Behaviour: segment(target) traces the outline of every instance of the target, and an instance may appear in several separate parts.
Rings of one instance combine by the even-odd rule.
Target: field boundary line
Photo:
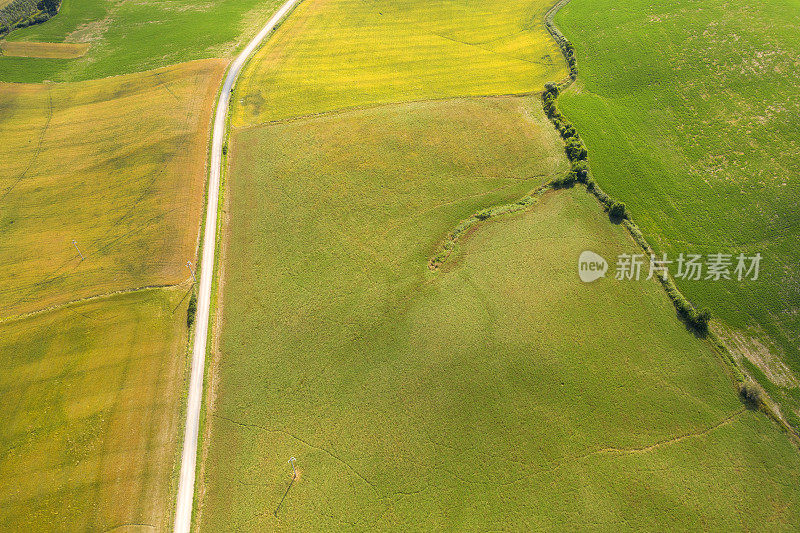
[[[5,324],[25,319],[42,314],[81,304],[104,299],[146,291],[177,288],[183,286],[187,281],[174,284],[155,284],[126,289],[122,289],[105,293],[93,295],[68,301],[32,311],[16,315],[12,315],[4,317],[0,317],[0,324]]]
[[[585,458],[594,455],[607,454],[614,454],[625,455],[630,454],[645,453],[664,446],[675,444],[687,439],[706,435],[725,425],[730,423],[745,413],[747,408],[742,407],[724,418],[719,422],[702,430],[687,433],[674,437],[660,441],[650,445],[638,448],[622,448],[608,447],[597,450],[583,457]]]
[[[749,379],[757,382],[735,358],[732,352],[715,331],[716,327],[706,321],[705,327],[701,329],[693,318],[700,314],[694,306],[678,287],[671,275],[666,278],[658,278],[665,293],[675,307],[677,318],[709,344],[712,350],[732,373],[732,379],[737,388]],[[555,25],[554,18],[558,11],[568,4],[572,0],[559,0],[545,15],[544,24],[561,51],[570,68],[570,77],[566,81],[556,84],[546,84],[544,96],[554,87],[555,93],[550,105],[554,108],[558,95],[573,85],[578,75],[577,62],[572,44]],[[781,427],[791,442],[800,448],[800,431],[790,425],[782,415],[779,405],[764,390],[761,401],[756,407]],[[622,204],[625,212],[620,221],[636,244],[638,244],[648,257],[655,253],[641,230]],[[586,186],[586,190],[595,197],[599,204],[608,212],[615,200],[603,191],[597,183],[593,180],[586,155],[586,176],[582,181]],[[555,109],[556,113],[548,116],[566,142],[566,138],[556,121],[566,122],[572,128],[582,147],[584,145],[575,127]],[[690,313],[688,317],[682,312],[681,303],[688,305]],[[543,95],[543,104],[546,109],[547,101]]]
[[[495,98],[517,98],[537,95],[541,91],[525,91],[516,93],[485,94],[452,96],[392,101],[379,103],[350,106],[313,113],[271,120],[245,126],[233,127],[236,131],[243,131],[275,125],[287,124],[331,116],[334,117],[339,115],[390,107],[414,104],[442,102],[461,100],[477,100]]]
[[[223,158],[223,146],[226,137],[229,106],[234,85],[243,67],[265,39],[270,35],[284,18],[301,0],[287,0],[232,62],[222,84],[214,115],[206,196],[206,209],[202,247],[202,258],[199,262],[200,274],[190,376],[178,488],[175,510],[174,531],[178,533],[189,533],[193,514],[200,418],[204,388],[204,375],[209,333],[209,323],[219,220],[218,216]]]

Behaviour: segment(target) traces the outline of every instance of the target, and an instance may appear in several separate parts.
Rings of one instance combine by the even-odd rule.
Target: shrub
[[[696,313],[694,323],[695,326],[699,331],[704,333],[708,331],[708,327],[711,317],[711,313],[710,309],[706,307]]]
[[[190,298],[187,310],[187,327],[191,328],[194,322],[196,316],[197,306],[197,299],[196,294],[193,290]]]
[[[763,402],[763,390],[758,384],[749,380],[739,384],[739,392],[740,396],[745,402],[754,407],[760,407]]]
[[[615,201],[610,207],[609,210],[609,215],[614,218],[618,219],[622,219],[627,217],[627,212],[626,205],[622,202]]]
[[[587,150],[578,137],[573,136],[568,138],[566,143],[565,150],[568,158],[573,161],[586,159],[588,154]]]
[[[553,187],[558,189],[563,188],[569,188],[574,186],[576,182],[576,176],[572,171],[566,175],[560,178],[553,180],[552,185]]]
[[[577,160],[572,162],[572,171],[576,173],[577,179],[579,182],[588,184],[589,180],[590,180],[589,176],[588,163],[584,160]]]
[[[61,0],[40,0],[38,4],[37,3],[37,8],[49,14],[50,17],[56,14],[60,8]]]

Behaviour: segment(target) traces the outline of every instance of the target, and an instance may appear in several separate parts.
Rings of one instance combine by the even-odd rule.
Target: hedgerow
[[[588,152],[575,127],[558,109],[557,99],[562,89],[566,88],[577,76],[577,67],[573,46],[552,23],[552,16],[567,0],[562,0],[546,15],[545,24],[561,49],[570,69],[570,80],[560,85],[552,82],[545,85],[542,97],[543,110],[565,142],[565,152],[571,164],[571,170],[567,175],[550,183],[553,188],[565,188],[574,186],[575,182],[585,184],[587,191],[594,195],[604,208],[612,220],[623,222],[634,239],[650,257],[654,253],[638,226],[631,220],[626,205],[604,192],[594,180],[591,175],[588,163]],[[678,289],[671,277],[664,278],[658,277],[675,307],[678,315],[686,324],[701,334],[706,334],[711,316],[710,310],[706,308],[698,311]]]

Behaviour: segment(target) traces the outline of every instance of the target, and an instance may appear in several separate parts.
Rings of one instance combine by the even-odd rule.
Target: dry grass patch
[[[22,313],[88,296],[135,287],[178,283],[189,276],[185,263],[194,257],[205,181],[206,152],[212,104],[226,62],[222,60],[204,60],[148,72],[74,84],[0,84],[0,182],[0,255],[4,272],[0,284],[0,317]],[[81,260],[72,242],[74,238],[85,259]]]
[[[36,42],[13,42],[5,41],[0,43],[0,55],[15,57],[46,58],[63,59],[71,59],[81,57],[88,51],[90,43],[58,43]]]

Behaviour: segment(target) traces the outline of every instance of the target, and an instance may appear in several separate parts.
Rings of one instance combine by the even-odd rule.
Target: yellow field
[[[186,262],[194,259],[204,190],[206,154],[212,105],[226,61],[204,60],[137,74],[70,84],[0,84],[0,216],[0,255],[3,271],[0,283],[0,317],[19,314],[89,296],[142,286],[175,284],[189,277]],[[82,261],[72,239],[85,257]]]
[[[90,301],[0,324],[0,411],[0,531],[101,531],[128,524],[148,524],[159,530],[167,530],[170,510],[172,469],[179,435],[180,402],[185,364],[187,288],[155,289]]]
[[[256,55],[244,73],[240,82],[243,99],[235,115],[234,126],[243,126],[284,118],[365,105],[456,96],[491,95],[540,91],[545,82],[564,78],[567,73],[563,58],[542,24],[543,13],[551,4],[550,0],[494,2],[431,3],[408,0],[393,3],[386,0],[305,0]]]
[[[0,43],[0,54],[13,57],[49,58],[62,59],[71,59],[81,57],[88,51],[90,43],[59,43],[37,42],[15,42],[4,41]]]

